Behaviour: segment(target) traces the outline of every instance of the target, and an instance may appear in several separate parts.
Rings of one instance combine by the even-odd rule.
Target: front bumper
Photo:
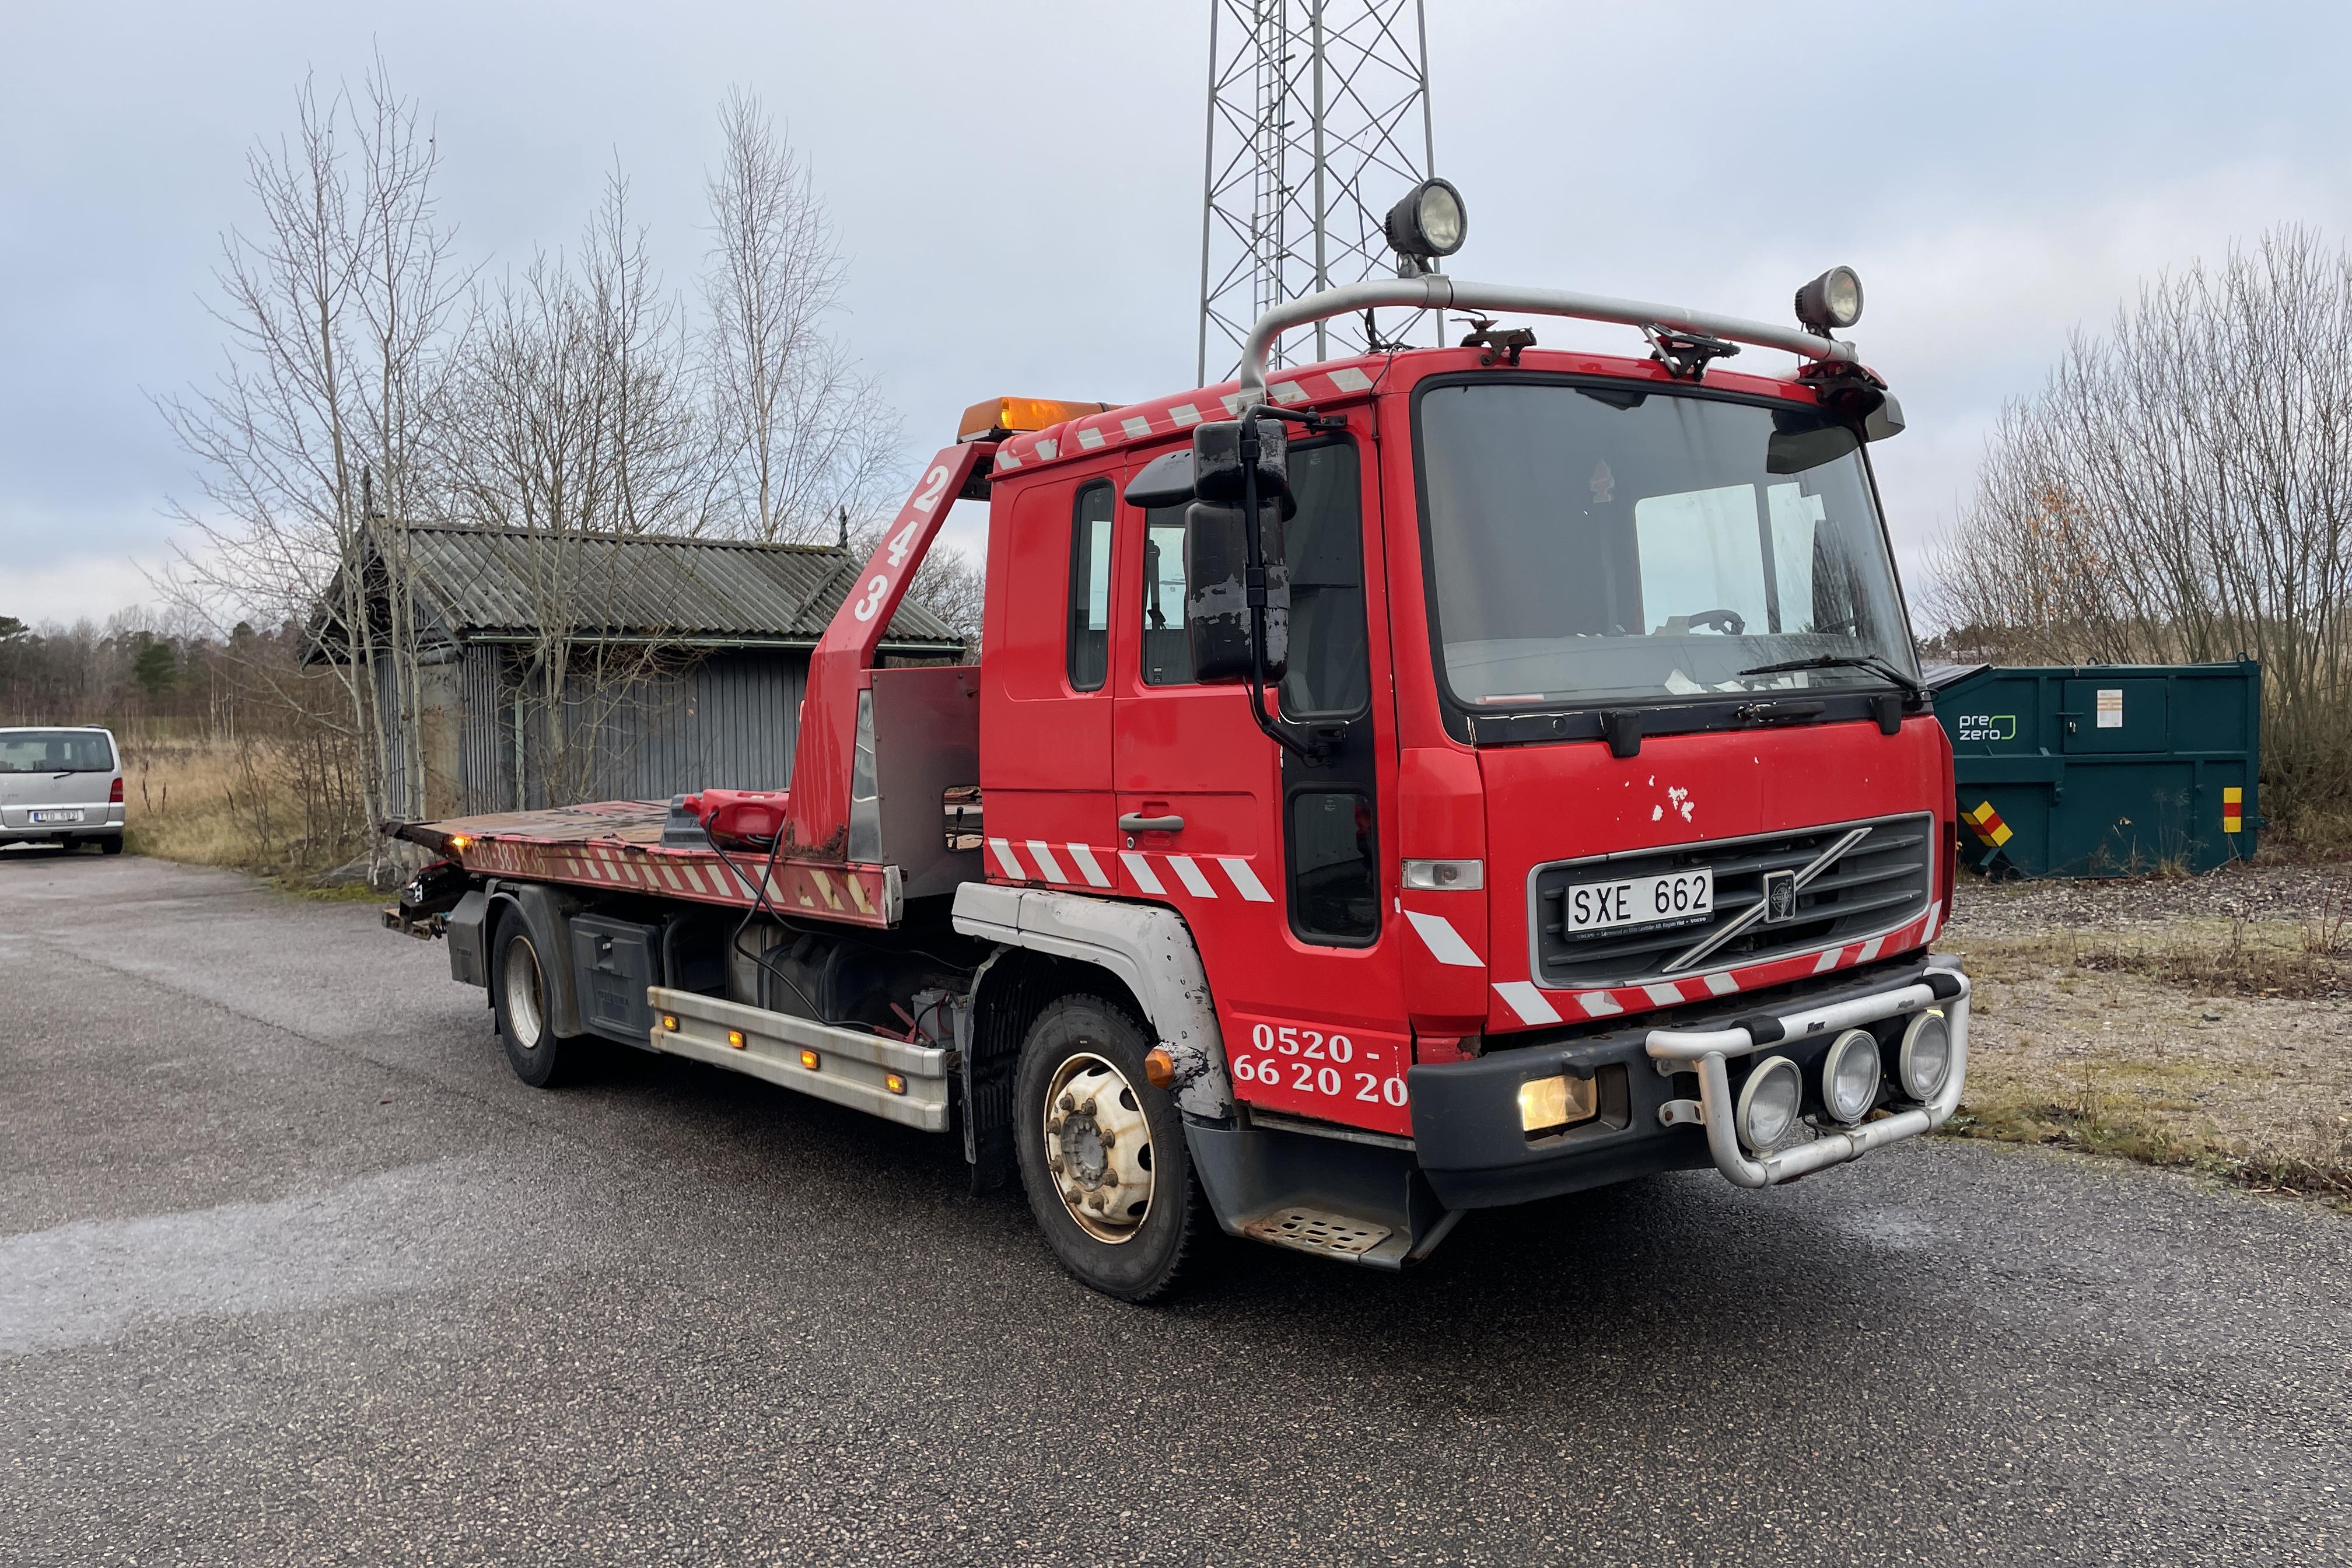
[[[1767,1186],[1928,1130],[1948,1117],[1958,1100],[1965,1075],[1966,984],[1952,959],[1916,952],[1811,982],[1684,1009],[1675,1028],[1630,1020],[1619,1026],[1565,1030],[1458,1063],[1417,1065],[1408,1071],[1416,1159],[1447,1208],[1495,1207],[1538,1200],[1662,1172],[1715,1166],[1737,1184]],[[1761,1161],[1747,1158],[1732,1128],[1733,1062],[1770,1046],[1798,1058],[1809,1079],[1834,1030],[1934,1005],[1947,987],[1956,994],[1943,1002],[1956,1048],[1944,1094],[1927,1108],[1895,1104],[1880,1120],[1822,1135]],[[1559,1134],[1530,1136],[1522,1129],[1517,1094],[1523,1083],[1560,1074],[1595,1080],[1601,1114]],[[1709,1094],[1727,1109],[1711,1122],[1706,1115]]]
[[[1696,1121],[1705,1127],[1710,1153],[1718,1170],[1737,1185],[1761,1187],[1796,1179],[1811,1172],[1857,1158],[1870,1150],[1919,1135],[1942,1124],[1956,1110],[1965,1087],[1970,984],[1956,964],[1933,961],[1920,980],[1867,994],[1813,1005],[1791,1012],[1745,1016],[1724,1029],[1654,1029],[1644,1043],[1660,1076],[1697,1073],[1701,1100],[1674,1100],[1659,1107],[1656,1116],[1667,1127]],[[1934,1100],[1755,1156],[1744,1151],[1737,1134],[1727,1059],[1941,1006],[1951,1043],[1946,1083]]]

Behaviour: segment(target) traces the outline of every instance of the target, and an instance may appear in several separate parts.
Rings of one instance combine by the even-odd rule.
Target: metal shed
[[[2257,662],[2198,665],[2023,668],[1938,665],[1927,672],[1937,715],[1952,740],[1963,860],[1982,870],[2037,876],[2116,876],[2174,868],[2200,872],[2254,855],[2257,832],[2261,679]]]
[[[780,788],[788,784],[810,653],[853,583],[863,558],[845,548],[656,536],[561,533],[463,525],[419,524],[372,532],[364,558],[372,616],[388,625],[381,552],[404,550],[417,616],[418,715],[412,731],[399,723],[393,670],[379,663],[375,687],[387,734],[415,733],[424,749],[425,799],[392,803],[398,815],[432,816],[541,807],[577,798],[656,799],[702,787]],[[902,605],[880,649],[896,662],[955,660],[964,653],[958,633],[920,605]],[[331,590],[313,620],[313,658],[346,658],[326,607],[341,601]],[[551,725],[548,670],[562,661],[560,717]],[[405,757],[394,757],[394,782],[406,777]]]

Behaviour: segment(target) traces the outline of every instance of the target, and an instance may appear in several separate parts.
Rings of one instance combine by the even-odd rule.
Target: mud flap
[[[1441,1205],[1410,1150],[1265,1128],[1244,1128],[1186,1117],[1187,1147],[1213,1212],[1227,1233],[1376,1268],[1394,1270],[1427,1257],[1460,1216]]]

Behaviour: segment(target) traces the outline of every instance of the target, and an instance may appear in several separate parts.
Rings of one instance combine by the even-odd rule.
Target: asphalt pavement
[[[449,982],[443,949],[382,931],[367,906],[299,901],[231,876],[138,859],[0,852],[0,1563],[1847,1563],[1890,1562],[2346,1563],[2352,1542],[2352,1219],[2125,1166],[1986,1144],[1918,1142],[1762,1195],[1698,1172],[1467,1220],[1421,1270],[1395,1278],[1236,1244],[1172,1306],[1139,1310],[1091,1294],[1057,1270],[1015,1193],[968,1196],[960,1147],[709,1068],[623,1051],[580,1089],[535,1092],[511,1078],[478,992]]]

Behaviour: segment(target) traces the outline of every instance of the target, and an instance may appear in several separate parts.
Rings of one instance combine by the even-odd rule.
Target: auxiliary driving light
[[[1822,1071],[1822,1089],[1824,1105],[1834,1121],[1849,1125],[1859,1122],[1871,1110],[1877,1097],[1882,1069],[1877,1043],[1869,1031],[1857,1028],[1845,1030],[1833,1041],[1825,1057]]]
[[[1551,1130],[1591,1119],[1598,1110],[1595,1080],[1562,1075],[1521,1083],[1518,1099],[1523,1131],[1529,1133]]]
[[[1795,313],[1801,324],[1824,336],[1831,329],[1847,329],[1858,322],[1863,310],[1864,293],[1858,276],[1851,267],[1835,267],[1801,287],[1795,295]]]
[[[1758,1065],[1748,1079],[1738,1100],[1734,1122],[1741,1141],[1754,1152],[1763,1153],[1784,1139],[1798,1121],[1803,1093],[1801,1074],[1793,1059],[1777,1055]]]
[[[1933,1100],[1945,1087],[1951,1066],[1951,1040],[1948,1026],[1941,1010],[1932,1009],[1916,1015],[1904,1030],[1898,1054],[1898,1078],[1907,1096],[1923,1103]]]
[[[1389,211],[1383,223],[1390,246],[1402,255],[1424,261],[1452,255],[1460,248],[1466,236],[1466,214],[1459,191],[1443,178],[1432,178],[1418,184]]]

